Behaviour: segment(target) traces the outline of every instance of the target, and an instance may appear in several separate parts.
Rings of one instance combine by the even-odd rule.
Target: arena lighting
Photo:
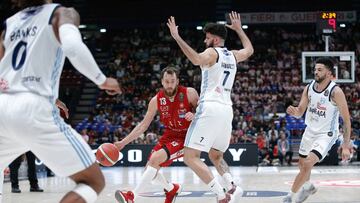
[[[346,24],[343,24],[343,23],[339,25],[341,28],[345,28],[346,26]]]
[[[197,26],[196,29],[198,30],[202,30],[204,28],[201,26]]]
[[[101,33],[106,33],[106,29],[103,28],[101,29],[100,30]]]
[[[82,29],[83,29],[87,27],[86,25],[79,25],[79,28]]]
[[[242,25],[243,30],[244,29],[248,29],[248,25]]]
[[[226,24],[226,21],[217,21],[218,24]]]

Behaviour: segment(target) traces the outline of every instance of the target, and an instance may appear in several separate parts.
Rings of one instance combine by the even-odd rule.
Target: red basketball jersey
[[[157,104],[158,110],[160,114],[160,119],[161,123],[165,126],[165,130],[164,134],[171,137],[176,136],[173,138],[185,138],[186,133],[189,126],[190,122],[185,119],[185,114],[192,110],[187,95],[187,88],[182,86],[178,86],[177,93],[174,98],[174,101],[170,101],[168,97],[165,94],[163,89],[157,93]]]

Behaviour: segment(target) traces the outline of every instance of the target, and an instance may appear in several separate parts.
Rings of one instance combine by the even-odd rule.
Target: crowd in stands
[[[300,137],[305,125],[302,119],[292,118],[284,114],[287,106],[296,105],[300,100],[301,94],[306,84],[302,83],[301,72],[301,51],[322,51],[325,46],[321,36],[315,34],[315,30],[304,25],[304,29],[298,29],[289,27],[256,27],[246,31],[253,44],[255,53],[248,61],[238,64],[238,72],[234,85],[232,95],[234,112],[233,129],[231,143],[256,143],[259,148],[259,155],[262,161],[271,164],[274,159],[278,159],[280,164],[291,163],[291,140]],[[160,79],[160,72],[164,67],[172,65],[180,69],[181,85],[195,87],[199,92],[201,79],[200,69],[189,62],[172,39],[165,25],[158,28],[144,29],[124,29],[91,39],[89,43],[99,51],[106,51],[111,53],[111,57],[103,71],[108,75],[118,78],[122,85],[123,95],[109,96],[100,91],[92,114],[78,125],[77,129],[90,145],[96,145],[106,142],[111,142],[122,139],[141,121],[146,111],[148,102],[161,87]],[[356,61],[356,83],[350,84],[341,84],[347,98],[353,123],[352,139],[359,140],[360,130],[360,70],[359,61]],[[330,45],[330,51],[355,51],[358,57],[360,53],[360,25],[354,25],[340,30],[332,38]],[[158,116],[143,136],[133,142],[135,144],[155,144],[159,138],[163,127]],[[198,51],[204,50],[203,37],[203,32],[188,28],[180,28],[181,35]],[[226,45],[230,49],[241,49],[241,44],[234,33],[229,33],[229,38]]]

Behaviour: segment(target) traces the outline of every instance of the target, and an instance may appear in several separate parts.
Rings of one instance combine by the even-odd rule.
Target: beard
[[[172,97],[176,94],[177,90],[177,88],[173,89],[169,88],[167,90],[166,88],[164,92],[167,97]]]
[[[315,81],[318,83],[320,83],[324,81],[326,77],[326,76],[321,77],[317,76],[315,76]]]
[[[206,44],[206,48],[213,47],[214,47],[214,43],[213,40],[208,44]]]

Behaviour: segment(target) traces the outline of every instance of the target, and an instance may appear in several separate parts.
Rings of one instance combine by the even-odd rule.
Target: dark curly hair
[[[218,36],[223,39],[226,40],[227,34],[227,30],[225,26],[226,25],[214,23],[209,23],[207,24],[206,24],[203,30],[204,33],[208,33]]]

